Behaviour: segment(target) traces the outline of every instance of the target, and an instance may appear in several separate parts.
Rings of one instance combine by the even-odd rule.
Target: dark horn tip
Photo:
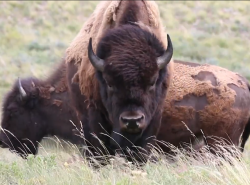
[[[88,56],[90,56],[90,53],[93,52],[92,45],[92,37],[89,38],[88,49]]]
[[[171,50],[173,50],[173,45],[171,40],[169,34],[167,34],[168,48],[170,47]]]
[[[172,43],[171,40],[170,36],[168,35],[170,34],[167,34],[167,38],[168,42]]]
[[[89,50],[91,46],[92,49],[92,37],[90,37],[89,40]]]

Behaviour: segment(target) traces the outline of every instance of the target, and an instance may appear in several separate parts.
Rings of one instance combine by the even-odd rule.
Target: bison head
[[[101,99],[108,113],[108,116],[113,125],[113,129],[117,131],[122,131],[128,133],[139,133],[147,127],[151,121],[160,104],[164,99],[167,87],[166,83],[167,65],[170,61],[173,53],[172,43],[168,35],[168,47],[166,51],[161,42],[157,39],[155,35],[147,31],[141,29],[137,26],[127,25],[123,26],[110,30],[104,35],[97,45],[97,54],[94,53],[92,47],[92,39],[90,38],[88,49],[88,56],[90,61],[96,70],[96,75],[99,83]]]
[[[35,109],[39,100],[39,93],[38,89],[36,89],[35,85],[36,79],[31,79],[23,80],[23,83],[19,78],[14,85],[12,90],[8,93],[4,101],[2,114],[2,118],[0,136],[0,145],[5,148],[9,148],[9,149],[18,153],[23,157],[25,157],[29,154],[36,154],[37,149],[37,145],[36,141],[40,139],[40,136],[42,131],[39,127],[41,126],[37,124],[37,119],[39,119],[36,114]],[[41,120],[44,118],[40,118]]]

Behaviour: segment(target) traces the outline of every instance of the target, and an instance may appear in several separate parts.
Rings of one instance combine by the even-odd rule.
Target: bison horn
[[[172,57],[173,53],[173,48],[171,40],[168,34],[167,33],[168,47],[166,51],[165,51],[163,55],[157,58],[157,64],[159,69],[161,69],[165,67],[170,61]]]
[[[23,97],[23,98],[27,96],[27,94],[23,88],[21,82],[20,78],[18,78],[19,83],[18,87],[21,97]]]
[[[88,56],[90,61],[94,67],[98,70],[102,72],[104,71],[104,60],[100,59],[98,56],[97,57],[93,51],[92,44],[92,38],[89,39],[88,52]]]

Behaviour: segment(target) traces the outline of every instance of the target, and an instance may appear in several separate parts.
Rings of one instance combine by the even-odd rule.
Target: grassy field
[[[250,184],[250,145],[247,144],[243,162],[234,161],[236,166],[227,165],[217,166],[213,163],[216,159],[207,160],[201,162],[185,157],[180,152],[178,163],[168,164],[164,160],[159,164],[148,164],[140,171],[132,167],[124,167],[116,163],[97,171],[90,168],[84,163],[79,161],[71,163],[67,161],[79,152],[74,148],[63,149],[59,146],[45,140],[37,158],[30,157],[26,162],[6,150],[0,149],[0,184],[109,184],[236,184]],[[16,2],[0,1],[0,103],[4,95],[17,77],[35,76],[44,78],[64,55],[65,50],[76,35],[84,22],[94,9],[98,1],[84,1],[78,2],[70,1],[66,2],[40,1]],[[244,1],[240,2],[190,1],[157,1],[166,30],[171,36],[174,48],[174,58],[203,63],[207,63],[221,66],[240,73],[250,80],[250,15],[250,2]]]
[[[50,185],[58,184],[111,185],[147,185],[151,184],[160,185],[165,185],[169,184],[174,185],[199,185],[203,184],[240,185],[247,185],[250,181],[250,162],[247,157],[243,158],[241,162],[229,156],[228,152],[224,151],[218,154],[225,156],[227,160],[230,160],[231,165],[218,155],[217,158],[206,151],[204,156],[200,155],[196,158],[187,156],[185,152],[173,149],[176,153],[175,162],[172,162],[162,157],[158,163],[152,163],[148,162],[144,167],[136,167],[130,163],[126,163],[120,158],[116,158],[112,160],[110,165],[98,169],[90,168],[85,160],[81,157],[76,147],[70,146],[64,147],[57,143],[42,141],[40,151],[37,157],[29,156],[27,160],[20,159],[14,154],[1,151],[0,164],[0,184],[22,184],[29,185],[52,184]]]

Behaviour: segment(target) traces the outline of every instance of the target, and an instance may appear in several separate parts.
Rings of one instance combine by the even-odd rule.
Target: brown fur
[[[209,65],[202,65],[194,63],[184,62],[175,60],[174,67],[173,80],[169,88],[169,93],[165,100],[164,112],[163,113],[162,124],[159,135],[157,139],[177,145],[182,142],[189,142],[194,139],[186,127],[186,126],[199,137],[201,128],[206,137],[213,136],[222,137],[231,140],[231,142],[237,146],[239,146],[241,134],[243,131],[250,116],[250,107],[249,84],[245,78],[238,74],[217,66]],[[207,138],[208,143],[212,145],[213,141]]]
[[[53,101],[53,105],[55,105],[59,107],[61,106],[63,102],[60,100],[58,100],[54,99]]]
[[[217,66],[207,65],[201,65],[187,62],[175,61],[173,78],[172,83],[169,88],[168,95],[166,96],[161,129],[162,132],[159,133],[158,139],[170,142],[171,143],[177,145],[181,142],[189,142],[195,139],[191,135],[186,126],[197,136],[201,136],[201,129],[207,138],[207,143],[211,145],[215,142],[208,136],[216,136],[225,138],[237,146],[239,146],[241,135],[250,117],[250,97],[247,80],[239,75],[226,69]]]
[[[88,99],[92,97],[95,99],[99,99],[99,89],[97,80],[94,75],[95,71],[93,67],[89,61],[87,55],[87,49],[89,38],[92,37],[93,39],[93,48],[95,52],[96,46],[98,42],[102,36],[107,30],[117,26],[118,20],[122,19],[124,15],[124,9],[131,3],[137,4],[140,8],[140,10],[136,16],[140,18],[140,25],[150,28],[153,33],[162,41],[165,48],[167,48],[167,43],[166,34],[163,27],[160,19],[158,7],[156,3],[152,1],[104,1],[99,4],[94,12],[89,19],[84,25],[67,50],[67,62],[73,62],[78,66],[78,70],[73,79],[74,82],[78,82],[80,87],[81,92]],[[172,60],[168,65],[169,76],[167,80],[169,85],[171,78]]]
[[[20,99],[20,93],[18,89],[18,80],[13,86],[12,90],[9,91],[3,102],[3,111],[1,125],[4,130],[0,132],[0,143],[2,143],[4,147],[9,147],[16,150],[20,154],[25,157],[28,152],[36,155],[38,144],[44,136],[51,136],[55,135],[59,137],[70,141],[75,144],[80,144],[85,142],[80,137],[75,135],[74,129],[81,128],[80,122],[79,122],[70,100],[66,80],[66,70],[64,60],[51,76],[45,80],[40,80],[32,77],[24,79],[21,79],[22,86],[27,95],[26,97]],[[11,132],[15,137],[7,133]],[[71,120],[76,125],[73,125],[70,121]],[[28,148],[22,147],[26,144]],[[28,140],[24,139],[28,137]]]
[[[187,128],[188,127],[197,137],[201,136],[201,129],[207,138],[207,142],[211,145],[213,144],[213,140],[209,139],[209,136],[216,136],[228,139],[238,147],[241,140],[241,135],[246,125],[247,121],[250,121],[250,99],[249,94],[250,86],[246,79],[240,75],[217,66],[207,65],[202,65],[189,62],[175,61],[174,63],[175,71],[173,75],[174,77],[169,90],[169,96],[166,96],[161,128],[159,130],[158,140],[170,143],[177,146],[184,142],[190,143],[194,140]],[[45,80],[44,84],[38,87],[44,91],[40,91],[43,96],[50,105],[55,105],[54,110],[61,111],[64,102],[68,102],[70,98],[67,94],[66,98],[62,101],[59,97],[61,93],[55,93],[57,89],[67,86],[63,83],[65,80],[65,67],[63,63],[52,76]],[[67,128],[68,122],[60,122],[60,128]],[[65,139],[74,137],[74,133],[69,130],[65,131],[73,135],[71,136],[67,135]],[[166,153],[169,149],[161,145],[162,148]],[[244,134],[247,140],[249,133],[249,129],[245,134]],[[87,114],[85,110],[80,114]],[[57,123],[53,121],[52,125],[57,125]],[[66,116],[62,111],[62,116]],[[69,110],[73,108],[68,107]],[[54,87],[60,87],[55,89]],[[72,119],[70,116],[68,119]]]

